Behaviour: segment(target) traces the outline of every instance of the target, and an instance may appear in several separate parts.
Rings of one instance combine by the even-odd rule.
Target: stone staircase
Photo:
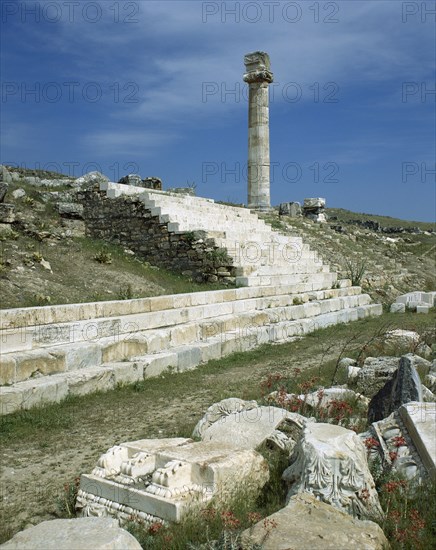
[[[297,287],[292,285],[253,287],[165,296],[132,300],[4,310],[1,315],[1,365],[0,412],[4,414],[62,400],[68,395],[80,395],[113,388],[120,384],[137,382],[151,376],[156,376],[169,369],[178,372],[193,368],[212,359],[218,359],[234,352],[248,350],[269,342],[284,342],[324,327],[382,313],[381,305],[370,304],[370,298],[357,287],[312,291],[310,283],[301,283]]]
[[[212,359],[219,359],[234,352],[252,349],[264,343],[284,342],[324,327],[383,313],[381,305],[371,303],[370,297],[346,279],[340,280],[299,237],[287,237],[276,232],[255,214],[246,209],[216,204],[211,200],[183,195],[175,195],[107,182],[101,187],[108,199],[116,199],[121,195],[137,195],[153,216],[157,216],[170,233],[202,231],[220,247],[225,248],[233,261],[238,288],[120,301],[74,304],[5,310],[0,311],[0,414],[6,414],[60,401],[69,395],[80,395],[113,389],[120,384],[135,383],[169,370],[179,372],[193,368]]]
[[[179,194],[174,194],[109,182],[100,184],[100,190],[106,193],[107,198],[114,199],[124,195],[136,195],[153,216],[158,216],[161,223],[168,223],[168,231],[175,234],[199,231],[206,232],[206,238],[213,239],[217,247],[225,249],[235,265],[236,286],[261,286],[286,284],[291,285],[310,281],[313,285],[312,290],[331,288],[337,281],[337,275],[329,271],[329,266],[324,265],[320,257],[304,243],[302,237],[290,237],[276,232],[253,212],[245,208],[217,204],[211,199]]]

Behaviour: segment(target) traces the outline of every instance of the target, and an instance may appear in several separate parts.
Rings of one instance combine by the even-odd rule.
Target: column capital
[[[243,76],[243,80],[249,84],[265,82],[269,84],[273,82],[273,74],[270,70],[270,62],[269,55],[265,52],[257,51],[244,55],[244,63],[246,67],[246,72]]]

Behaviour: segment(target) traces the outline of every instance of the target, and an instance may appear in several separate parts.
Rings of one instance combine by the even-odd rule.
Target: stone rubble
[[[327,223],[327,216],[325,210],[326,200],[323,198],[306,198],[303,203],[302,212],[303,212],[303,216],[315,222],[320,223]]]
[[[399,361],[399,365],[393,376],[371,399],[368,409],[368,419],[370,423],[381,420],[387,417],[402,405],[412,401],[423,401],[423,391],[421,381],[410,357],[402,356]]]
[[[388,468],[392,467],[408,479],[424,480],[430,476],[434,481],[436,477],[436,434],[435,430],[436,414],[436,403],[409,402],[398,409],[386,418],[373,423],[368,434],[361,434],[362,439],[368,436],[377,438],[380,446],[370,449],[369,460],[374,460],[375,457],[380,456],[382,460],[382,466]]]
[[[407,310],[415,311],[418,313],[428,313],[430,308],[435,307],[436,303],[436,291],[428,292],[414,291],[398,296],[395,302],[391,306],[391,312],[405,312]]]
[[[1,550],[76,550],[80,549],[105,550],[141,550],[141,545],[132,535],[118,526],[118,521],[108,518],[80,518],[76,519],[59,519],[47,521],[19,532],[11,539],[0,546]]]
[[[287,505],[275,513],[260,521],[252,527],[244,531],[242,535],[242,547],[246,548],[257,543],[263,550],[309,550],[342,550],[354,548],[360,550],[383,550],[389,548],[389,544],[381,528],[373,521],[356,519],[332,506],[317,499],[314,495],[307,493],[300,493],[291,497]]]

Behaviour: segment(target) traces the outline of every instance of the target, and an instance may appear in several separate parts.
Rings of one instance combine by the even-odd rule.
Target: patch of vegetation
[[[76,477],[72,483],[65,483],[63,489],[63,493],[58,498],[56,505],[56,510],[58,517],[67,519],[76,517],[76,513],[75,506],[79,488],[80,482],[80,477]]]
[[[347,258],[344,258],[345,266],[346,266],[347,278],[351,279],[352,286],[360,286],[366,269],[366,260],[351,260]]]
[[[226,249],[221,248],[217,248],[207,253],[206,254],[207,259],[211,262],[217,267],[230,265],[232,261],[228,254]]]
[[[99,263],[108,265],[112,263],[112,256],[110,252],[105,249],[104,249],[100,251],[94,256],[94,260],[98,262]]]
[[[373,518],[383,530],[393,550],[426,550],[434,546],[434,538],[436,534],[436,509],[434,505],[436,501],[436,483],[428,479],[421,483],[410,481],[391,469],[381,467],[379,458],[370,462],[370,468],[384,514],[384,518]]]

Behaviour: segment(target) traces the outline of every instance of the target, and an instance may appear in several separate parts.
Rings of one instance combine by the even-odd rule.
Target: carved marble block
[[[252,449],[236,449],[232,446],[213,442],[195,442],[190,439],[176,438],[174,439],[152,439],[136,441],[115,446],[102,455],[91,474],[82,474],[76,507],[81,516],[113,516],[125,521],[134,518],[151,523],[156,522],[179,521],[190,507],[199,505],[206,506],[211,498],[224,499],[229,498],[238,486],[244,485],[255,492],[265,484],[269,477],[268,465],[263,457]]]
[[[283,479],[289,483],[288,501],[294,495],[305,492],[310,493],[320,500],[352,515],[358,517],[369,517],[380,516],[382,513],[374,482],[368,467],[365,446],[358,436],[352,431],[336,425],[320,423],[313,423],[306,426],[291,458],[291,464],[284,472]]]
[[[202,441],[182,438],[164,439],[147,439],[114,446],[101,456],[91,474],[82,475],[76,507],[82,516],[116,517],[124,521],[135,518],[148,522],[178,522],[189,509],[196,506],[205,506],[212,498],[222,502],[230,500],[235,493],[243,490],[246,495],[256,495],[270,477],[267,461],[254,449],[266,441],[280,448],[292,451],[307,420],[303,417],[276,407],[259,407],[256,402],[230,398],[214,404],[207,411],[194,430],[194,437],[201,437]]]

